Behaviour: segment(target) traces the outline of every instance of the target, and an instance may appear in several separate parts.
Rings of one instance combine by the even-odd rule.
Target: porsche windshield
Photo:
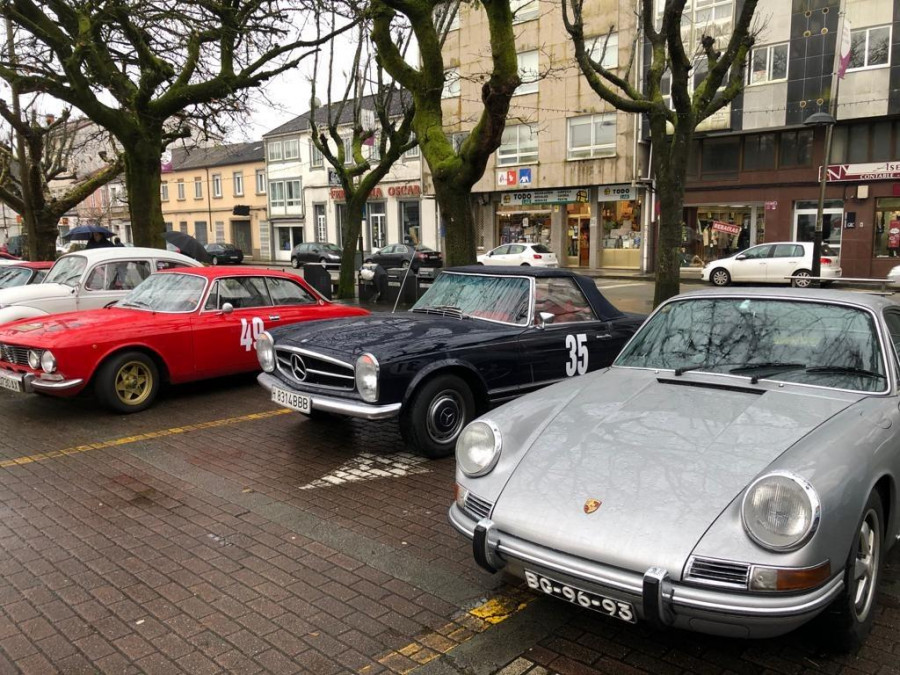
[[[753,383],[764,379],[867,392],[882,392],[888,388],[886,366],[873,316],[868,311],[844,305],[759,298],[700,298],[675,301],[665,306],[642,327],[616,361],[616,366],[674,370],[677,377],[689,371],[723,373],[747,377]]]
[[[69,255],[63,257],[56,261],[45,279],[45,283],[58,283],[75,286],[87,265],[86,257]]]
[[[168,273],[152,275],[137,286],[129,295],[119,302],[119,306],[129,308],[159,312],[184,312],[193,311],[198,306],[206,285],[206,280],[202,277],[189,274]]]
[[[530,280],[526,277],[506,277],[489,275],[459,274],[445,272],[439,276],[427,291],[414,306],[411,311],[428,313],[439,312],[521,325],[525,325],[528,317],[530,294]]]

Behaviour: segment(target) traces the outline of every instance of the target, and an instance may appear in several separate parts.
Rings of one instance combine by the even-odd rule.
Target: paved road
[[[0,672],[53,673],[259,673],[535,673],[897,673],[900,654],[900,550],[895,550],[884,572],[874,632],[863,650],[851,657],[831,653],[813,627],[777,640],[746,642],[621,624],[527,592],[514,582],[478,570],[465,543],[450,529],[445,514],[453,492],[453,460],[427,461],[406,453],[393,423],[321,424],[273,407],[253,379],[245,377],[171,389],[152,410],[133,416],[116,416],[97,409],[90,399],[61,401],[0,392],[0,418],[6,421],[0,457]],[[649,283],[605,279],[599,283],[619,306],[632,311],[648,310]]]

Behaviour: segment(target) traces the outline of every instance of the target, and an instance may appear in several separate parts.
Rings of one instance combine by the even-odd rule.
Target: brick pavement
[[[96,410],[91,400],[61,401],[0,393],[0,417],[16,421],[16,431],[0,440],[0,673],[408,672],[439,673],[758,672],[892,673],[900,660],[900,552],[895,552],[884,577],[876,628],[864,650],[851,658],[827,653],[812,629],[776,640],[745,642],[619,624],[548,599],[524,595],[474,566],[468,548],[446,522],[446,508],[452,498],[452,460],[441,460],[396,477],[303,489],[351,463],[361,452],[387,458],[403,448],[394,423],[323,424],[277,411],[250,377],[172,389],[150,411],[136,416],[115,416]],[[489,607],[510,617],[499,623],[478,608]],[[504,610],[485,603],[489,598],[513,600]],[[1,461],[30,456],[28,463],[8,466]],[[82,448],[72,454],[47,456],[63,448]]]

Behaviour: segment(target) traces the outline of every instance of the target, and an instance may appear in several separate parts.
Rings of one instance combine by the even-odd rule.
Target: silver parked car
[[[536,590],[627,622],[639,620],[726,636],[763,637],[784,634],[821,614],[837,643],[848,649],[861,643],[872,623],[880,563],[900,532],[900,399],[897,347],[900,342],[900,306],[891,297],[838,291],[783,289],[712,289],[678,296],[661,305],[627,344],[611,368],[548,387],[507,404],[468,424],[457,442],[457,497],[449,512],[453,526],[472,541],[475,561],[490,571],[505,569]]]

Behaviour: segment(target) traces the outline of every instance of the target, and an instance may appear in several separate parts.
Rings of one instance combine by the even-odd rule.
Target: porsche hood
[[[706,531],[757,474],[810,431],[854,402],[852,398],[776,391],[752,392],[714,386],[686,386],[688,378],[664,378],[648,371],[641,386],[634,387],[635,371],[629,371],[630,385],[623,380],[624,370],[614,369],[594,378],[546,427],[524,454],[497,500],[491,516],[501,532],[585,558],[639,572],[656,565],[680,576],[685,562]],[[599,502],[599,508],[588,514],[585,505],[590,499]]]

